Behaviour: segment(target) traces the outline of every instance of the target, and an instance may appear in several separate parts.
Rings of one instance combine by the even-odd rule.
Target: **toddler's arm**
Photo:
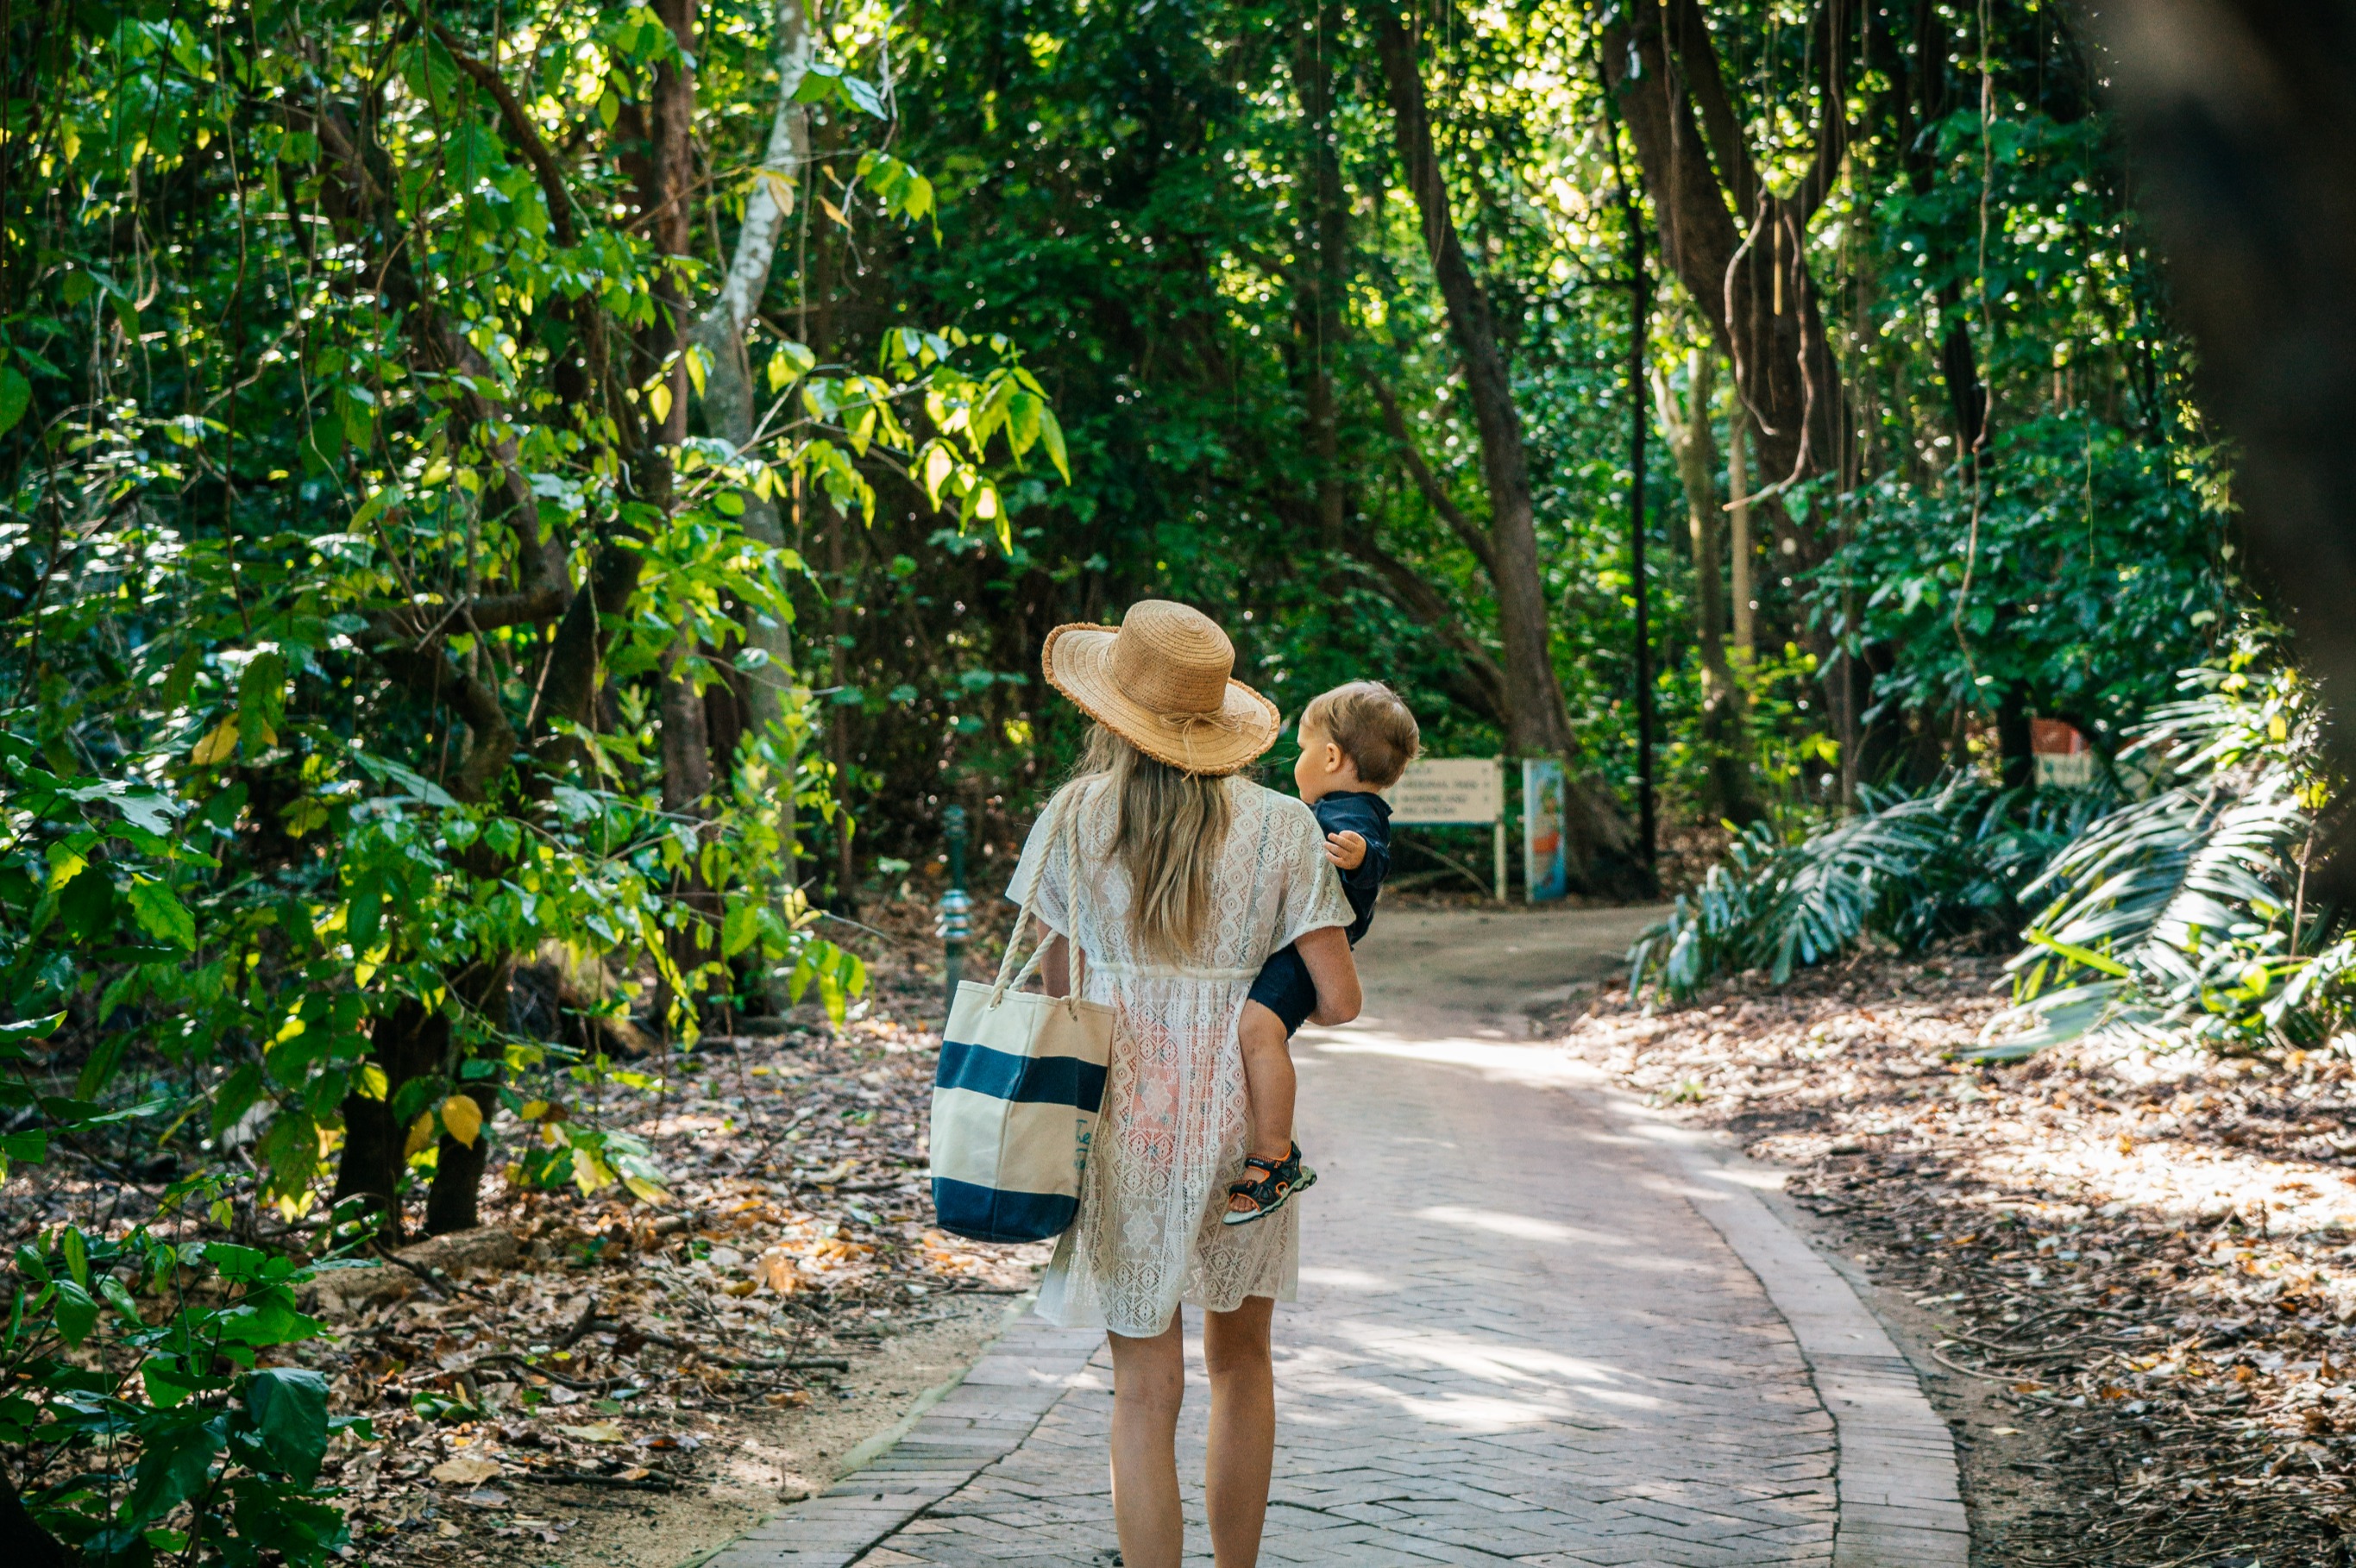
[[[1363,836],[1354,831],[1345,830],[1327,835],[1324,848],[1328,859],[1343,871],[1355,870],[1365,861],[1368,845]]]

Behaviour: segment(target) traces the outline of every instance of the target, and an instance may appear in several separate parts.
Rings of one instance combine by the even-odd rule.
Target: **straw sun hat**
[[[1042,662],[1047,681],[1088,713],[1148,755],[1192,774],[1216,775],[1235,773],[1266,752],[1277,738],[1281,718],[1275,704],[1231,676],[1235,655],[1231,642],[1216,624],[1196,609],[1171,602],[1149,599],[1131,605],[1118,628],[1090,624],[1062,624],[1047,635]]]

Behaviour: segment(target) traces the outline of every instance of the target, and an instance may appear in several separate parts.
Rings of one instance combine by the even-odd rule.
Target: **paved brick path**
[[[1387,1565],[1444,1563],[1960,1565],[1960,1509],[1919,1499],[1913,1474],[1944,1434],[1903,1429],[1896,1467],[1859,1506],[1931,1531],[1884,1552],[1847,1526],[1836,1557],[1837,1430],[1816,1385],[1824,1377],[1761,1277],[1803,1303],[1793,1321],[1822,1341],[1878,1336],[1844,1286],[1745,1194],[1736,1230],[1697,1177],[1598,1099],[1562,1089],[1557,1055],[1526,1041],[1517,1009],[1535,980],[1565,978],[1563,944],[1517,958],[1527,917],[1476,927],[1394,919],[1364,955],[1372,1000],[1360,1027],[1301,1043],[1303,1141],[1323,1181],[1304,1199],[1301,1300],[1277,1316],[1280,1450],[1263,1563]],[[885,1459],[727,1550],[709,1568],[833,1564],[1108,1563],[1114,1542],[1105,1469],[1111,1382],[1099,1339],[1031,1323],[1020,1327]],[[1199,1484],[1206,1400],[1196,1346],[1179,1462],[1189,1480],[1190,1561],[1209,1562]],[[1921,1398],[1887,1355],[1855,1366],[1865,1403]],[[1625,931],[1605,923],[1577,954],[1585,964],[1624,946]]]

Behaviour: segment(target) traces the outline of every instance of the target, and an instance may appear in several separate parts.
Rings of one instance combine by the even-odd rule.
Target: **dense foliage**
[[[38,1517],[103,1561],[316,1558],[340,1538],[309,1502],[312,1392],[237,1351],[229,1322],[275,1325],[288,1256],[474,1222],[484,1182],[660,1197],[662,1170],[584,1109],[605,1085],[647,1088],[709,1026],[858,997],[857,901],[934,860],[944,804],[978,807],[988,877],[1079,732],[1033,677],[1043,634],[1157,593],[1204,605],[1236,635],[1240,672],[1290,709],[1343,677],[1396,682],[1437,753],[1565,756],[1580,885],[1643,892],[1636,715],[1654,703],[1666,817],[1744,824],[1735,853],[1653,955],[1670,983],[2019,920],[2019,901],[2058,889],[2023,1000],[2115,963],[2179,1016],[2228,979],[2130,955],[2061,843],[2092,806],[2020,792],[2028,715],[2069,718],[2111,755],[2240,615],[2226,471],[2201,428],[2083,53],[2046,6],[1513,4],[1431,22],[1380,5],[819,0],[358,6],[337,0],[43,0],[0,17],[0,1159],[82,1161],[109,1179],[194,1183],[183,1234],[23,1235],[13,1290],[53,1325],[0,1349],[0,1457]],[[2231,956],[2284,998],[2320,973],[2268,913]],[[1404,870],[1469,877],[1438,839],[1401,850]],[[2218,812],[2183,795],[2168,832],[2211,833]]]

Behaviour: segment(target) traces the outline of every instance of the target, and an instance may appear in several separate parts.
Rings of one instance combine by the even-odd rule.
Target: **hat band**
[[[1218,735],[1233,737],[1245,733],[1250,727],[1247,718],[1222,710],[1173,715],[1157,713],[1151,716],[1162,728],[1174,733],[1186,756],[1186,770],[1192,772],[1194,764],[1194,744],[1200,731],[1208,730]]]

